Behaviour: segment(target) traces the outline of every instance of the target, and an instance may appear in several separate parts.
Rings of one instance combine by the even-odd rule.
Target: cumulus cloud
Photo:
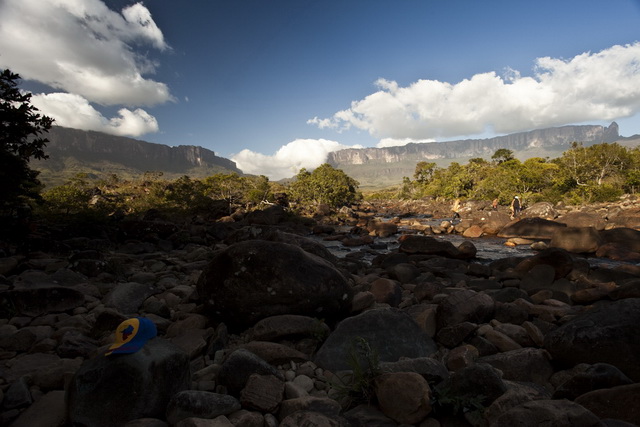
[[[337,112],[330,118],[312,118],[308,122],[322,128],[348,129],[353,128],[364,130],[379,138],[424,140],[439,137],[443,138],[480,134],[485,132],[508,133],[531,129],[597,120],[612,120],[632,116],[640,111],[640,42],[622,46],[617,45],[596,53],[587,52],[568,60],[546,57],[536,59],[533,76],[523,76],[516,70],[508,69],[501,77],[494,72],[480,73],[455,84],[433,80],[420,80],[406,87],[400,87],[397,82],[381,79],[375,83],[379,90],[360,100],[352,102],[350,108]]]
[[[91,102],[103,105],[151,106],[174,100],[167,85],[142,76],[154,73],[158,64],[139,52],[137,47],[147,45],[162,51],[170,49],[146,7],[141,2],[127,7],[120,13],[110,10],[101,0],[3,0],[0,4],[0,65],[20,74],[23,78],[43,83],[57,90],[77,94]]]
[[[52,93],[50,94],[37,94],[32,96],[31,101],[34,106],[55,120],[56,125],[79,129],[98,131],[121,136],[139,136],[149,132],[158,132],[158,124],[155,118],[142,109],[130,110],[124,107],[118,111],[119,116],[110,119],[106,118],[94,108],[90,104],[86,99],[78,95],[66,93]]]
[[[297,139],[281,147],[274,155],[265,155],[245,149],[231,158],[244,173],[264,175],[274,180],[292,177],[298,173],[301,168],[312,170],[326,162],[327,156],[330,152],[348,148],[362,148],[362,146],[345,146],[336,141],[321,139]]]

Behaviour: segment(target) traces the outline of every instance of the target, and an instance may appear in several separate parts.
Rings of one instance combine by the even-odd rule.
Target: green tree
[[[496,150],[492,156],[491,159],[498,163],[499,164],[514,159],[514,155],[513,151],[505,148],[501,148],[497,150]]]
[[[0,171],[0,207],[5,213],[11,213],[17,206],[38,199],[41,186],[37,178],[38,172],[31,170],[28,165],[29,158],[42,159],[47,158],[44,148],[48,140],[41,136],[51,128],[54,119],[38,114],[36,109],[30,102],[32,94],[20,91],[18,87],[20,76],[5,68],[0,75],[0,158],[2,162],[2,167]]]
[[[436,163],[430,162],[420,161],[416,166],[415,171],[413,177],[416,182],[420,184],[426,184],[432,180],[434,173],[436,169]]]
[[[309,172],[304,168],[299,171],[289,189],[293,199],[302,203],[321,204],[326,204],[332,207],[338,207],[349,204],[361,199],[361,194],[357,191],[359,183],[355,180],[347,175],[341,170],[333,168],[331,165],[325,163],[311,172]]]

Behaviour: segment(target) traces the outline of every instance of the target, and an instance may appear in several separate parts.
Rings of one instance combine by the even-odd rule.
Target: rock
[[[640,252],[640,230],[629,228],[616,228],[608,230],[604,230],[599,233],[602,240],[602,244],[614,243],[623,248],[625,248],[632,252]]]
[[[487,364],[479,362],[452,373],[448,379],[437,385],[434,391],[435,397],[436,405],[453,410],[455,408],[448,408],[454,399],[460,402],[464,408],[458,408],[466,410],[477,409],[469,405],[473,401],[485,407],[489,405],[507,390],[507,386],[501,378],[499,371]]]
[[[97,357],[85,361],[72,378],[66,396],[69,419],[70,423],[98,426],[114,426],[121,425],[130,420],[147,417],[164,418],[167,405],[174,394],[190,387],[190,369],[188,356],[166,340],[159,338],[150,339],[137,353],[109,356],[100,353]]]
[[[413,320],[409,315],[397,309],[390,308],[369,310],[340,322],[335,330],[323,344],[316,354],[314,361],[317,365],[331,371],[339,371],[352,369],[348,362],[350,355],[353,351],[362,365],[367,367],[367,361],[359,355],[357,338],[362,338],[378,356],[381,362],[394,362],[403,357],[415,358],[428,356],[437,350],[437,345]]]
[[[345,418],[350,422],[350,426],[357,427],[365,427],[369,426],[380,427],[397,427],[398,425],[395,421],[384,415],[380,410],[373,406],[362,404],[349,410],[344,413]]]
[[[552,204],[548,202],[538,202],[528,207],[522,211],[521,215],[526,218],[541,218],[549,220],[552,220],[558,216],[558,212],[554,209]]]
[[[452,258],[460,258],[460,253],[456,247],[450,242],[437,239],[429,236],[408,235],[404,235],[399,239],[400,243],[399,251],[410,254],[416,254],[437,255]]]
[[[500,416],[491,424],[491,427],[511,427],[515,426],[528,427],[533,427],[543,425],[547,425],[557,427],[601,427],[601,423],[598,417],[579,404],[566,400],[533,400],[522,404],[511,409]]]
[[[592,227],[599,231],[604,230],[605,226],[605,222],[603,218],[599,215],[595,213],[575,211],[569,212],[557,218],[556,221],[567,225],[567,227],[576,227],[581,228]]]
[[[279,427],[288,427],[311,426],[334,427],[346,427],[350,426],[346,420],[341,417],[331,417],[324,414],[311,411],[299,411],[285,417],[280,423]]]
[[[574,266],[573,258],[571,256],[567,251],[559,248],[551,248],[546,250],[542,251],[531,257],[526,258],[516,265],[516,270],[522,274],[529,273],[536,265],[548,265],[553,267],[555,271],[554,280],[557,280],[566,276],[571,272]]]
[[[421,375],[430,383],[439,383],[448,378],[449,374],[444,364],[436,359],[429,357],[418,357],[416,358],[404,358],[395,362],[381,362],[379,366],[382,372],[414,372]]]
[[[640,381],[640,330],[637,325],[640,324],[640,299],[631,298],[608,303],[603,303],[588,311],[577,316],[545,336],[544,346],[557,362],[572,366],[581,363],[607,363],[615,366],[634,381]]]
[[[392,236],[398,232],[398,228],[397,224],[387,221],[385,222],[381,221],[376,220],[370,221],[367,225],[367,230],[377,236],[384,238]]]
[[[535,400],[551,399],[550,394],[544,387],[537,386],[534,384],[530,384],[507,381],[504,381],[508,388],[506,392],[497,398],[486,410],[484,414],[485,419],[491,424],[500,416],[509,410],[523,403]]]
[[[44,285],[27,288],[23,287],[8,291],[0,292],[0,306],[11,306],[15,308],[17,314],[34,317],[46,314],[60,312],[64,312],[72,310],[83,305],[85,301],[84,295],[78,290],[62,286]]]
[[[549,359],[549,355],[545,350],[532,348],[522,348],[479,358],[477,363],[483,363],[488,364],[502,372],[504,380],[529,382],[538,384],[544,386],[548,384],[550,378],[554,371]]]
[[[208,316],[223,321],[229,326],[247,327],[264,318],[277,315],[290,314],[316,316],[332,321],[346,317],[350,311],[353,292],[345,277],[327,261],[290,244],[255,240],[237,243],[217,253],[202,273],[197,284],[198,295],[206,302]]]
[[[227,415],[239,410],[241,406],[237,399],[232,396],[204,391],[189,390],[185,390],[177,393],[173,396],[166,407],[166,418],[169,423],[173,425],[186,418],[194,418],[213,419],[222,415]]]
[[[389,304],[392,307],[397,307],[402,300],[402,287],[395,281],[384,278],[380,278],[371,283],[370,291],[373,295],[376,302]]]
[[[65,410],[64,391],[60,390],[56,390],[48,393],[41,397],[32,405],[27,408],[11,425],[13,427],[21,427],[48,426],[55,427],[64,425],[66,415]]]
[[[248,333],[252,340],[261,341],[274,341],[288,337],[309,336],[317,336],[324,337],[329,335],[331,329],[320,319],[299,315],[279,315],[266,318],[259,321],[254,325]]]
[[[575,399],[576,403],[581,405],[596,415],[601,418],[609,418],[626,421],[635,425],[640,425],[640,409],[637,403],[640,398],[640,384],[635,384],[623,385],[589,392],[580,396]]]
[[[314,412],[319,413],[331,418],[336,417],[340,414],[341,408],[339,404],[334,399],[310,396],[304,396],[299,398],[284,400],[281,404],[279,412],[279,418],[283,420],[292,414],[302,411],[307,412]]]
[[[508,238],[519,237],[530,239],[551,239],[555,231],[559,228],[567,227],[565,226],[567,225],[537,217],[531,217],[529,218],[524,218],[506,225],[498,234],[498,237]]]
[[[553,399],[560,399],[565,398],[570,400],[574,400],[581,395],[599,389],[605,389],[633,383],[633,381],[626,376],[617,367],[604,363],[596,363],[585,370],[577,373],[558,387],[556,389],[553,395]]]
[[[431,411],[431,390],[426,380],[419,374],[412,372],[397,372],[379,375],[375,379],[375,395],[382,411],[385,415],[401,424],[417,424],[427,416]]]
[[[284,379],[278,370],[254,354],[247,350],[243,349],[238,349],[231,353],[223,363],[218,376],[218,381],[227,388],[231,395],[238,396],[252,374],[273,375],[282,380]]]
[[[160,292],[153,285],[133,282],[129,282],[125,283],[120,283],[110,292],[105,296],[104,300],[105,306],[114,308],[119,312],[126,315],[129,315],[137,313],[145,300],[151,296]]]
[[[467,321],[473,323],[482,323],[490,318],[493,314],[495,306],[494,300],[486,294],[477,292],[470,290],[457,290],[440,302],[437,311],[437,324],[439,329],[446,326],[450,326]]]
[[[240,394],[240,402],[242,407],[255,409],[260,411],[273,413],[278,407],[283,398],[285,386],[282,380],[272,375],[266,375],[252,374]]]
[[[301,362],[307,361],[310,356],[289,346],[283,344],[261,341],[252,341],[241,346],[242,348],[254,354],[271,365],[277,365],[286,363],[290,361]]]
[[[595,253],[601,242],[599,232],[593,227],[566,227],[558,229],[554,232],[548,247],[560,248],[572,253]]]

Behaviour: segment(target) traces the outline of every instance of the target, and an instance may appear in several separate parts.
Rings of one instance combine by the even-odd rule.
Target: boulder
[[[522,211],[521,215],[526,218],[541,218],[549,220],[555,219],[558,215],[552,204],[548,202],[538,202],[528,207]]]
[[[16,289],[3,292],[0,292],[0,307],[13,307],[17,314],[34,317],[45,314],[69,311],[80,306],[86,301],[83,293],[75,289],[61,286],[45,286],[32,287]]]
[[[536,217],[531,217],[515,221],[508,224],[498,233],[498,237],[508,238],[517,237],[532,239],[551,239],[555,231],[559,228],[567,227],[565,226],[567,225],[556,222]]]
[[[218,380],[221,385],[225,386],[232,395],[238,396],[246,384],[252,374],[268,375],[272,375],[282,380],[283,376],[277,369],[253,353],[245,349],[238,349],[231,353],[223,363],[218,374]]]
[[[575,402],[589,410],[602,419],[612,419],[621,420],[636,425],[640,425],[640,407],[637,402],[640,398],[640,384],[636,383],[592,391],[582,395],[575,399]]]
[[[96,357],[85,361],[70,381],[66,397],[69,422],[74,425],[109,426],[120,426],[131,420],[142,418],[164,418],[167,406],[173,395],[191,387],[189,357],[173,344],[161,338],[154,338],[146,343],[142,349],[135,353],[106,356],[102,352]]]
[[[556,219],[557,222],[565,224],[570,228],[575,227],[579,228],[592,227],[599,231],[604,230],[605,226],[605,220],[598,214],[589,212],[573,211],[565,214]]]
[[[600,232],[600,236],[602,240],[602,244],[613,243],[617,244],[620,247],[625,248],[632,252],[640,252],[640,230],[629,228],[613,228],[615,229],[605,230]]]
[[[239,401],[232,396],[204,391],[190,390],[185,390],[177,393],[170,400],[166,408],[166,419],[172,425],[176,425],[181,419],[190,418],[213,419],[222,415],[227,415],[241,409],[241,405]]]
[[[595,253],[601,242],[599,232],[593,227],[563,227],[565,228],[560,228],[555,231],[549,243],[549,247],[552,247],[564,249],[572,253]]]
[[[531,257],[526,258],[517,264],[515,270],[523,275],[528,273],[535,267],[539,265],[547,265],[552,266],[555,272],[553,280],[557,280],[566,276],[574,269],[574,262],[572,256],[566,250],[558,248],[549,248],[549,249],[542,251]]]
[[[543,425],[558,427],[601,427],[602,425],[599,418],[591,412],[579,404],[566,400],[533,400],[514,407],[497,418],[491,425],[491,427],[511,427],[515,426],[526,427],[533,427]]]
[[[564,398],[574,400],[581,395],[599,389],[605,389],[633,383],[633,381],[626,376],[617,367],[604,363],[598,363],[588,367],[584,370],[578,372],[567,380],[557,387],[553,395],[554,399]]]
[[[451,242],[437,239],[429,236],[409,235],[403,235],[400,240],[399,251],[410,254],[414,254],[437,255],[450,258],[461,258],[460,252]]]
[[[491,297],[483,293],[479,293],[471,290],[457,290],[440,302],[437,311],[437,325],[439,329],[464,322],[481,323],[489,320],[494,313],[495,303]]]
[[[383,413],[390,418],[402,424],[416,424],[425,418],[431,411],[431,390],[427,381],[420,375],[414,372],[398,372],[394,373],[388,373],[380,375],[375,378],[375,394],[380,407]]]
[[[437,345],[415,322],[407,313],[393,308],[383,308],[365,311],[361,314],[346,319],[339,323],[336,329],[323,344],[317,353],[314,362],[319,366],[332,371],[349,370],[353,368],[349,364],[350,356],[355,356],[361,365],[367,366],[368,362],[363,354],[369,351],[361,346],[368,346],[371,353],[376,352],[380,362],[396,362],[402,357],[416,358],[429,356],[437,350]]]
[[[571,366],[581,363],[595,364],[600,362],[613,365],[634,381],[640,381],[640,327],[640,298],[630,298],[609,303],[603,302],[588,311],[573,318],[545,336],[544,345],[555,361]]]
[[[296,246],[284,243],[256,240],[251,240],[234,244],[216,254],[204,270],[197,283],[198,294],[205,302],[207,315],[232,327],[245,328],[251,326],[261,319],[277,315],[292,314],[321,317],[331,322],[345,317],[350,311],[353,292],[346,278],[331,263],[315,255],[308,253]]]
[[[533,348],[522,348],[480,358],[477,363],[486,363],[501,371],[505,380],[517,381],[535,383],[544,386],[548,383],[550,378],[554,371],[549,359],[549,355],[545,350]]]

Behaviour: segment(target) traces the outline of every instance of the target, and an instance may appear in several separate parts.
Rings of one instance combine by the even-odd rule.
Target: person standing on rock
[[[497,211],[499,202],[498,198],[495,198],[492,203],[492,207],[494,211]]]
[[[520,200],[518,196],[515,196],[511,203],[510,207],[511,211],[511,217],[514,218],[518,216],[521,210],[521,204]]]

